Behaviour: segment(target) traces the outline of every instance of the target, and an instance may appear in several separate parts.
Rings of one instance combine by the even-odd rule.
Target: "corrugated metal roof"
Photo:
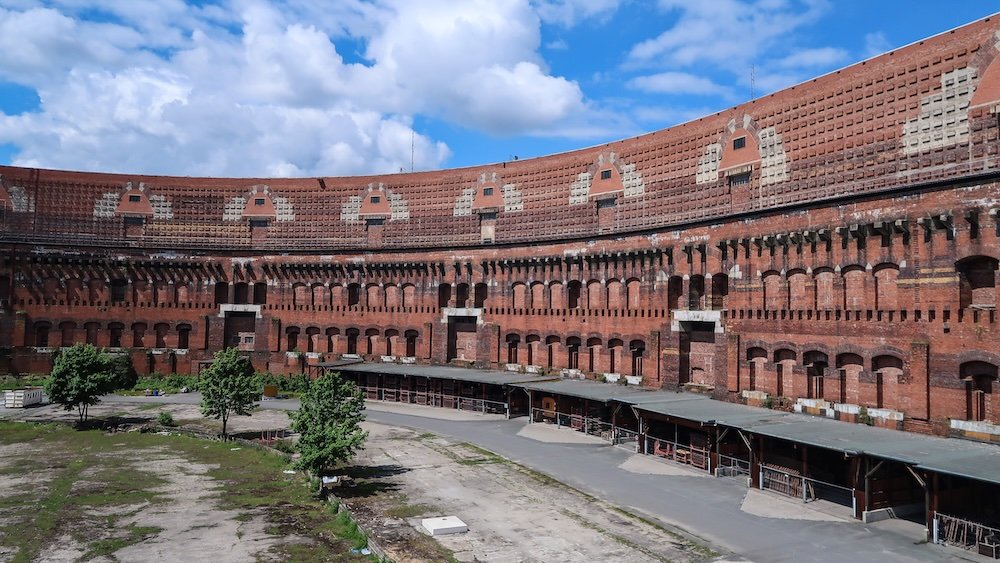
[[[520,383],[515,385],[529,390],[563,395],[604,402],[614,400],[628,404],[637,404],[661,395],[676,395],[671,393],[614,384],[603,383],[587,380],[561,380],[557,380],[534,383]]]

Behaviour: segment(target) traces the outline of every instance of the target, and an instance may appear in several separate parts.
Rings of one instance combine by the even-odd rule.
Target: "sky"
[[[189,176],[264,177],[346,176],[471,166],[556,153],[638,135],[710,114],[1000,11],[999,2],[960,0],[941,10],[941,0],[431,0],[0,0],[0,164],[73,170]]]

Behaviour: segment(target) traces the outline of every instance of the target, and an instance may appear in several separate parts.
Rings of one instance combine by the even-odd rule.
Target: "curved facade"
[[[262,371],[301,372],[307,364],[345,355],[421,363],[460,363],[532,371],[560,371],[569,377],[622,378],[649,386],[698,388],[723,399],[814,411],[916,431],[1000,436],[1000,351],[996,313],[1000,248],[1000,19],[988,18],[719,113],[644,136],[548,157],[453,170],[363,177],[290,179],[213,179],[83,173],[0,167],[0,304],[0,341],[13,371],[45,371],[58,347],[82,341],[129,351],[140,371],[193,372],[223,346],[242,347]]]

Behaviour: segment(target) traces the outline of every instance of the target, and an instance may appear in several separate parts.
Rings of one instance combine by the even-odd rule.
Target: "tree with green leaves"
[[[302,396],[300,409],[292,415],[292,429],[300,434],[296,447],[301,456],[295,465],[299,469],[306,469],[319,476],[331,466],[351,459],[357,451],[362,448],[368,434],[359,427],[364,418],[364,396],[354,383],[343,379],[337,373],[327,373],[311,383],[307,392]]]
[[[59,353],[55,360],[52,372],[45,384],[46,393],[52,403],[59,404],[66,410],[77,409],[80,423],[87,421],[89,407],[99,402],[100,396],[124,388],[135,386],[137,375],[127,356],[111,356],[90,344],[79,343]]]
[[[206,416],[222,420],[222,436],[227,438],[227,424],[231,415],[250,415],[260,396],[260,390],[257,385],[253,367],[248,358],[241,355],[236,348],[228,348],[215,353],[213,363],[201,373],[200,389],[202,394],[201,405],[201,413]]]

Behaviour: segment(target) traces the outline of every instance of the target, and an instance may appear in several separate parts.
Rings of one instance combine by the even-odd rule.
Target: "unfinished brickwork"
[[[247,350],[258,368],[290,374],[321,360],[350,354],[376,359],[557,371],[569,377],[622,378],[654,387],[701,389],[725,400],[763,403],[922,432],[958,430],[976,436],[1000,435],[1000,340],[997,315],[1000,245],[1000,72],[987,70],[997,58],[997,20],[986,19],[713,115],[640,137],[549,157],[461,169],[367,177],[296,179],[217,179],[83,173],[0,167],[0,345],[5,351],[0,366],[21,372],[45,371],[59,347],[82,341],[128,352],[140,371],[193,372],[223,345]]]

